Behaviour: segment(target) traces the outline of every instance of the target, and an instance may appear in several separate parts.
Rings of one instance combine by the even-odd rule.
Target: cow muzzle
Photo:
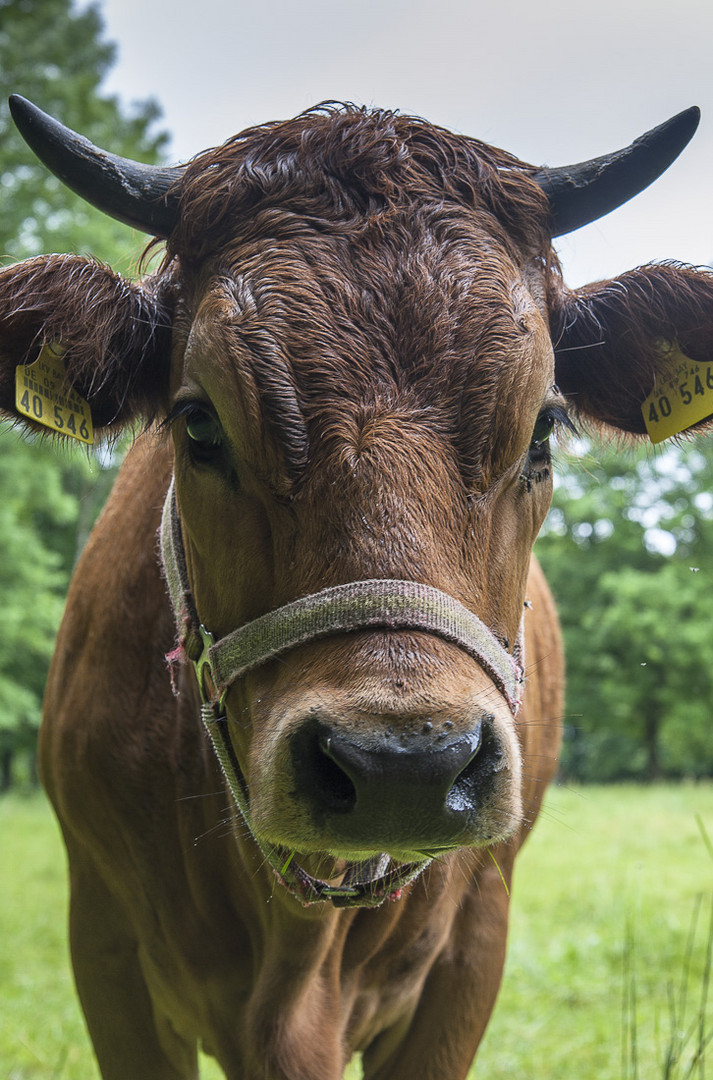
[[[160,534],[162,562],[179,634],[179,646],[169,659],[189,659],[194,665],[202,703],[201,715],[242,816],[278,877],[306,904],[328,899],[339,906],[375,905],[400,895],[403,887],[422,871],[437,851],[456,846],[460,814],[473,806],[472,792],[483,767],[492,775],[498,772],[499,739],[491,739],[493,718],[480,717],[468,731],[440,745],[429,738],[408,746],[387,736],[365,743],[326,721],[303,725],[293,745],[293,758],[312,760],[307,771],[295,769],[308,785],[313,812],[339,817],[339,845],[370,855],[351,864],[338,886],[313,878],[294,863],[291,850],[265,840],[253,829],[247,785],[229,735],[224,703],[229,687],[248,672],[297,647],[322,638],[363,629],[426,631],[456,645],[475,659],[504,697],[513,716],[518,711],[524,682],[521,633],[511,654],[484,623],[460,602],[434,588],[413,581],[385,580],[358,581],[327,589],[270,612],[217,641],[201,623],[192,598],[173,480],[164,505]],[[405,833],[401,824],[415,817],[428,818],[428,852],[412,861],[398,862],[378,848],[414,850],[412,824]]]
[[[391,725],[384,730],[382,717],[360,713],[358,725],[327,721],[318,714],[295,726],[288,738],[290,762],[284,772],[293,779],[281,802],[275,807],[285,822],[293,821],[318,849],[339,853],[385,850],[407,861],[467,844],[485,844],[500,838],[503,825],[502,800],[502,790],[519,771],[519,762],[494,713],[477,710],[461,718],[456,728],[450,718],[458,713],[448,708],[440,722],[427,718],[391,717]]]

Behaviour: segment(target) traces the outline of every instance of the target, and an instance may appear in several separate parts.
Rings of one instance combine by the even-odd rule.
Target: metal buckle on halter
[[[227,688],[222,694],[218,693],[214,678],[213,666],[208,652],[215,645],[214,635],[201,623],[198,628],[202,644],[201,656],[193,662],[202,703],[211,705],[217,711],[221,711],[227,692]]]
[[[358,885],[343,887],[325,885],[320,891],[320,898],[324,898],[331,899],[337,897],[355,897],[360,895],[362,888]]]

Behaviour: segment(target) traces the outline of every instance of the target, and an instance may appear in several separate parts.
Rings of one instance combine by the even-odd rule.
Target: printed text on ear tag
[[[16,392],[15,407],[20,414],[54,431],[89,444],[94,442],[92,418],[88,402],[69,386],[66,376],[64,357],[65,349],[59,344],[44,344],[37,359],[30,365],[19,365],[16,369]]]
[[[658,443],[669,437],[684,431],[713,413],[713,364],[698,363],[685,355],[676,342],[660,342],[663,375],[658,375],[654,389],[642,404],[642,414],[651,442]]]

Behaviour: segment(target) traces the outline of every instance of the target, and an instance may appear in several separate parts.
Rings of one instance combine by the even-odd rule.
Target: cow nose
[[[441,802],[447,802],[459,777],[473,760],[480,746],[482,723],[475,730],[445,746],[416,750],[406,740],[389,748],[383,744],[368,749],[342,734],[326,731],[319,732],[318,741],[319,749],[335,768],[324,770],[323,778],[329,778],[324,793],[326,799],[334,802],[334,809],[349,808],[349,802],[358,802],[360,797],[368,798],[373,791],[388,788],[402,799],[416,787],[420,790],[421,796]]]
[[[488,724],[480,719],[467,732],[447,741],[445,734],[373,734],[365,742],[324,723],[312,734],[310,752],[297,754],[295,763],[301,776],[303,791],[308,792],[317,818],[330,817],[330,827],[343,841],[369,847],[389,844],[449,844],[464,826],[464,818],[470,817],[483,795],[483,774],[490,771],[483,757],[489,759],[494,755],[483,752],[487,740]]]

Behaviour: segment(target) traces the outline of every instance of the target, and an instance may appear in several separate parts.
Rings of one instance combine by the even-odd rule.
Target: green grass
[[[516,866],[509,952],[502,992],[473,1074],[497,1080],[518,1076],[551,1080],[621,1080],[631,1074],[631,1064],[621,1060],[627,930],[630,926],[633,973],[636,987],[636,1038],[640,1078],[661,1078],[669,1037],[669,997],[684,979],[688,935],[698,898],[704,893],[708,914],[713,896],[713,867],[695,817],[700,814],[709,836],[713,833],[713,788],[709,787],[608,787],[552,790],[544,814]],[[700,917],[689,975],[689,1018],[696,1017],[706,955],[708,918]],[[708,1002],[708,1031],[713,1027],[713,1002]],[[713,1051],[711,1047],[708,1075],[713,1075]]]
[[[472,1077],[543,1080],[662,1080],[671,1034],[672,1001],[678,1010],[692,918],[698,906],[699,916],[690,953],[686,1018],[673,1024],[675,1031],[695,1023],[699,1014],[713,892],[713,865],[695,818],[700,814],[709,837],[713,837],[713,786],[618,788],[552,789],[542,816],[518,863],[514,887],[509,955],[502,992]],[[0,1080],[98,1080],[72,983],[66,948],[66,866],[58,830],[44,800],[5,797],[0,804]],[[622,1060],[623,995],[636,998],[635,1057],[630,1044]],[[668,1077],[684,1080],[697,1034],[696,1029],[679,1065]],[[696,1065],[690,1080],[713,1077],[713,1042],[709,1047],[707,1072]],[[219,1080],[223,1075],[206,1059],[203,1080]],[[706,1010],[706,1032],[713,1032],[713,985]],[[353,1065],[347,1078],[357,1080],[359,1069]]]

